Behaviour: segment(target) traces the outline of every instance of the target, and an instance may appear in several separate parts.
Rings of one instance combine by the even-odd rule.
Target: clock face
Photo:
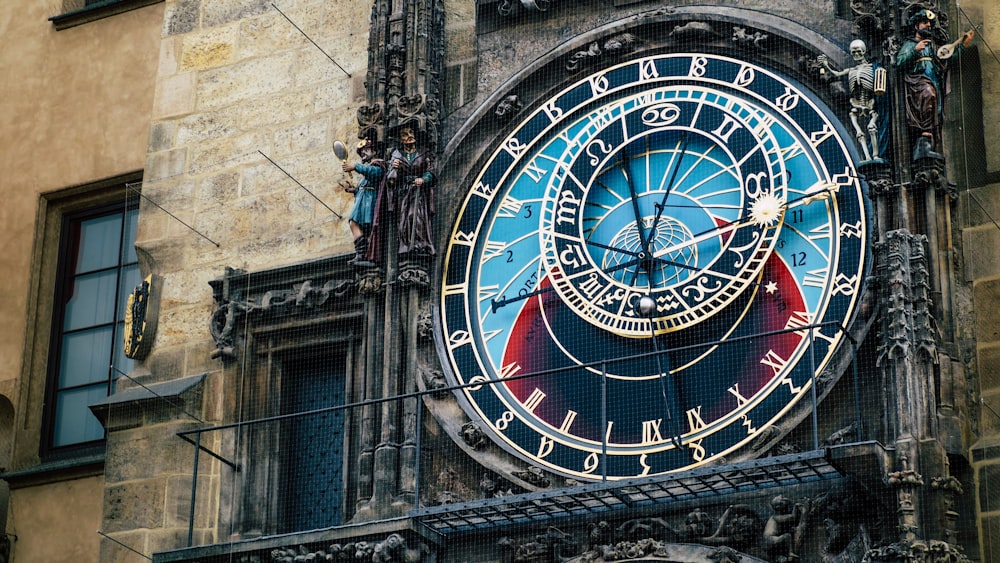
[[[792,81],[748,62],[707,54],[662,54],[623,63],[586,77],[555,95],[521,122],[489,157],[461,205],[445,255],[440,304],[446,363],[456,384],[467,385],[457,396],[465,409],[501,446],[532,464],[577,479],[613,479],[670,472],[697,465],[744,448],[809,392],[814,376],[828,365],[857,307],[868,256],[867,199],[837,125],[823,106]]]

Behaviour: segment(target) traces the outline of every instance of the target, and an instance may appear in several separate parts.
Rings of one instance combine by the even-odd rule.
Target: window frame
[[[58,279],[59,251],[62,239],[63,217],[128,199],[127,185],[141,183],[144,174],[139,170],[88,183],[43,193],[38,197],[33,248],[30,261],[26,266],[30,268],[25,315],[24,345],[18,386],[14,448],[10,470],[32,472],[34,482],[45,482],[94,474],[95,463],[103,464],[106,446],[104,440],[85,447],[47,448],[47,437],[43,432],[47,394],[51,341],[55,309],[55,290]],[[149,267],[140,250],[137,255],[141,272]]]
[[[112,363],[115,359],[117,347],[122,336],[119,317],[122,292],[133,289],[122,285],[122,273],[125,268],[138,264],[138,260],[125,262],[124,256],[128,225],[127,212],[136,211],[134,220],[138,221],[138,201],[131,201],[127,196],[122,200],[103,203],[95,206],[62,214],[57,255],[57,270],[53,294],[48,367],[46,371],[46,384],[41,433],[40,453],[43,458],[74,456],[82,452],[88,453],[97,448],[102,449],[106,438],[106,432],[98,439],[62,445],[55,445],[55,434],[59,425],[59,394],[74,388],[97,387],[103,383],[106,387],[105,399],[114,392],[114,384],[118,377],[109,363],[108,378],[80,385],[60,386],[60,370],[65,349],[63,342],[64,335],[72,331],[65,330],[64,325],[68,305],[67,294],[72,288],[76,277],[83,274],[74,270],[81,248],[75,239],[75,226],[92,219],[112,216],[118,214],[123,217],[119,230],[117,261],[114,267],[115,275],[114,309],[110,323],[112,327],[111,349],[107,352]],[[92,328],[100,325],[89,325],[85,328]]]

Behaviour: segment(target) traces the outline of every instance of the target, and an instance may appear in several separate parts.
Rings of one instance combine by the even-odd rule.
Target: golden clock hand
[[[679,171],[681,162],[686,154],[689,142],[688,131],[682,131],[681,141],[682,145],[670,178],[667,185],[664,195],[660,202],[656,207],[657,211],[650,229],[650,233],[655,233],[655,230],[660,220],[668,198],[671,193]]]
[[[631,202],[637,230],[639,235],[641,247],[644,251],[649,248],[649,240],[643,225],[642,215],[639,206],[638,196],[629,165],[630,161],[625,158],[624,151],[621,155],[621,168],[625,177],[629,189]],[[633,273],[629,287],[634,286],[638,278],[639,268]],[[647,275],[649,275],[648,267],[647,269]]]
[[[745,219],[740,218],[733,221],[703,231],[693,236],[689,239],[666,248],[660,249],[653,253],[653,258],[658,258],[668,253],[693,245],[736,229],[760,221],[756,218]],[[841,185],[834,183],[822,184],[823,188],[807,191],[804,195],[782,203],[772,209],[783,211],[801,204],[805,205],[829,197],[830,193],[838,191]],[[773,220],[778,220],[777,213]]]
[[[655,259],[671,252],[693,245],[736,229],[754,222],[753,220],[745,220],[741,221],[737,220],[704,231],[683,242],[655,251],[652,255]]]
[[[802,195],[786,202],[781,206],[786,209],[800,205],[804,205],[825,199],[833,193],[837,193],[842,184],[834,183],[818,183],[813,185],[823,186],[817,189],[807,188],[806,192]]]

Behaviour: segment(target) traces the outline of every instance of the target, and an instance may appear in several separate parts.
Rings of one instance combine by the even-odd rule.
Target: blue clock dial
[[[822,105],[795,83],[762,67],[717,55],[663,54],[619,64],[574,83],[534,110],[492,153],[461,206],[446,250],[440,304],[446,364],[456,384],[468,384],[457,396],[471,418],[478,420],[499,445],[530,463],[573,478],[619,478],[676,471],[741,451],[767,426],[777,421],[807,392],[815,374],[829,364],[858,305],[868,254],[867,198],[839,129]]]

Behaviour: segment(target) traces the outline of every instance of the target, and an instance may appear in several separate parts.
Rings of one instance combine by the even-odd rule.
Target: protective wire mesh
[[[121,472],[108,474],[112,504],[124,520],[141,521],[143,509],[129,483],[154,476],[165,481],[166,520],[193,546],[219,545],[214,557],[253,552],[274,561],[341,560],[395,548],[383,531],[359,538],[319,532],[366,522],[405,522],[412,557],[421,557],[417,538],[459,537],[468,560],[511,560],[578,555],[632,541],[633,558],[675,544],[733,545],[764,558],[774,553],[776,515],[802,510],[859,524],[870,544],[889,541],[895,499],[835,501],[815,483],[844,478],[836,448],[871,442],[892,444],[900,430],[895,415],[912,397],[898,395],[878,338],[893,328],[859,297],[885,257],[872,250],[880,233],[904,226],[944,241],[980,222],[973,179],[962,178],[954,226],[950,188],[919,190],[896,169],[889,183],[902,194],[896,207],[876,207],[871,187],[856,169],[824,170],[808,152],[818,144],[785,114],[728,91],[670,86],[649,99],[622,98],[602,109],[622,116],[659,102],[658,116],[683,115],[685,103],[699,111],[684,128],[661,127],[607,154],[581,194],[529,196],[515,182],[478,212],[487,228],[466,245],[460,209],[448,248],[438,249],[451,259],[470,253],[461,281],[431,270],[429,287],[392,279],[382,294],[358,295],[358,273],[341,262],[321,260],[256,272],[231,272],[214,282],[213,356],[220,363],[187,387],[135,373],[130,359],[115,363],[116,389],[135,393],[108,410],[107,456]],[[976,468],[953,456],[951,472],[967,485],[978,470],[978,489],[963,494],[985,514],[1000,506],[992,463]],[[929,379],[939,406],[969,412],[963,373],[932,371]],[[741,168],[755,150],[784,156],[763,185],[754,171]],[[120,461],[140,450],[140,441],[174,450],[154,467]],[[112,535],[103,549],[149,556],[156,546]],[[759,491],[799,485],[791,505],[761,503]],[[937,312],[969,313],[937,285],[930,298]],[[606,126],[588,108],[563,132]],[[841,153],[857,158],[852,133],[836,123]],[[572,197],[580,203],[572,233],[558,230]],[[298,533],[293,541],[273,541],[267,551],[239,542]],[[539,171],[525,161],[510,167],[525,182]],[[656,533],[626,525],[638,518],[655,518]],[[585,542],[559,528],[591,526]],[[999,533],[983,523],[986,554]],[[406,258],[391,257],[387,269],[398,275]],[[144,199],[144,215],[167,211]],[[984,418],[1000,419],[983,397]],[[973,532],[961,531],[963,544],[976,544]],[[959,531],[975,526],[965,511]],[[735,504],[759,492],[755,506]],[[931,270],[949,262],[930,255]],[[893,154],[909,154],[909,147],[889,146]],[[809,536],[816,553],[825,538]],[[966,174],[985,163],[964,163]],[[640,548],[637,538],[658,538]]]

